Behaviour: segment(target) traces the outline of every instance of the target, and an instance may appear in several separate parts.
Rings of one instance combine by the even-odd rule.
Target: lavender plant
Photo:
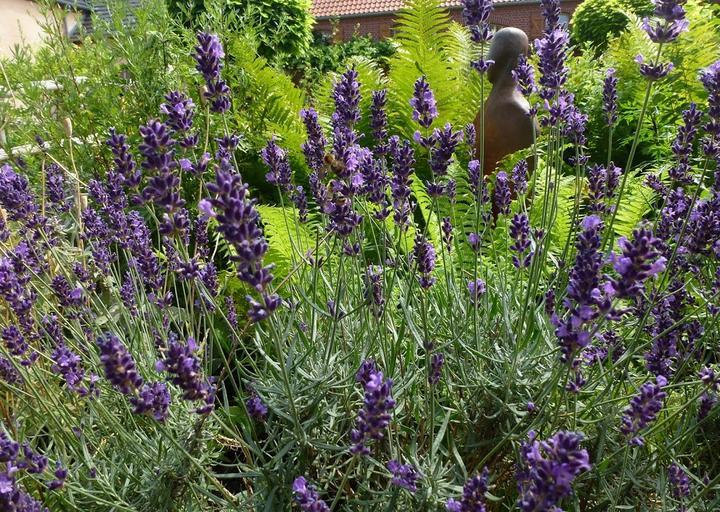
[[[720,225],[719,140],[720,62],[697,75],[708,99],[688,106],[668,153],[674,157],[649,169],[629,158],[622,169],[614,164],[613,143],[600,163],[587,151],[587,115],[570,88],[568,32],[559,23],[559,2],[543,0],[544,30],[531,59],[521,60],[515,76],[542,128],[531,148],[493,176],[481,176],[484,156],[471,149],[484,130],[470,129],[438,86],[439,73],[417,71],[405,81],[393,73],[410,69],[396,62],[385,77],[360,65],[336,76],[323,100],[299,110],[293,121],[307,130],[301,141],[272,131],[251,160],[243,152],[242,135],[231,128],[235,84],[228,80],[223,37],[206,31],[196,35],[194,87],[177,83],[135,133],[108,132],[107,163],[90,181],[51,149],[40,154],[46,187],[34,187],[17,161],[0,169],[0,294],[2,313],[0,368],[0,504],[11,510],[145,510],[156,508],[199,510],[514,510],[531,511],[658,507],[713,511],[720,503],[720,473],[712,448],[718,437],[717,308]],[[646,109],[671,62],[662,59],[664,46],[688,35],[683,2],[658,2],[655,17],[644,24],[649,44],[658,44],[657,56],[634,71],[646,82]],[[465,38],[474,45],[465,64],[482,101],[491,1],[464,0]],[[622,83],[611,71],[602,77],[604,127],[611,133],[622,110]],[[644,178],[654,211],[627,232],[619,222]],[[435,0],[416,0],[406,16],[442,16]],[[264,201],[246,176],[265,175]],[[417,40],[395,59],[416,58]]]

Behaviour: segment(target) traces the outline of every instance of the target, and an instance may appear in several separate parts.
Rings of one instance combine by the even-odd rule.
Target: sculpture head
[[[507,27],[496,32],[492,40],[487,58],[495,62],[488,70],[488,80],[493,84],[504,78],[512,80],[511,73],[517,66],[518,57],[522,54],[527,55],[529,52],[529,40],[525,32],[520,29],[511,27]]]

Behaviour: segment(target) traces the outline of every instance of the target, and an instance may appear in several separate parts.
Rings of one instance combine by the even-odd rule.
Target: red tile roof
[[[313,0],[311,12],[317,18],[349,17],[396,12],[402,8],[406,0]],[[462,4],[462,0],[447,0],[442,2],[442,7],[460,7]],[[522,2],[528,0],[495,0],[495,4]]]
[[[405,0],[313,0],[312,5],[312,13],[316,18],[331,17],[340,17],[395,12],[401,9],[405,3]],[[462,0],[453,0],[445,2],[446,6],[459,6]]]

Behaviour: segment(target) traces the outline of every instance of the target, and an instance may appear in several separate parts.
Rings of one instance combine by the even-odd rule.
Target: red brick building
[[[316,20],[314,31],[333,36],[337,40],[348,40],[354,35],[370,35],[376,38],[385,38],[393,35],[396,14],[404,6],[405,0],[313,0],[312,12]],[[489,21],[498,28],[509,26],[517,27],[525,31],[531,39],[539,37],[543,26],[539,0],[495,0],[495,6]],[[561,22],[568,23],[575,9],[583,0],[561,0]],[[448,8],[453,19],[462,23],[462,0],[446,0],[442,5]]]

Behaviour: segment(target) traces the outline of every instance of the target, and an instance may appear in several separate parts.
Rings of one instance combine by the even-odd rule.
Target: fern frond
[[[304,225],[297,222],[294,208],[284,208],[276,206],[256,205],[262,221],[265,238],[269,244],[269,248],[265,256],[265,262],[275,265],[274,273],[277,279],[287,276],[294,264],[314,245],[313,238]]]
[[[613,224],[614,234],[618,237],[628,237],[643,219],[647,218],[648,213],[652,210],[656,195],[652,189],[645,185],[643,176],[637,174],[628,178],[624,194],[618,209],[614,225]]]

